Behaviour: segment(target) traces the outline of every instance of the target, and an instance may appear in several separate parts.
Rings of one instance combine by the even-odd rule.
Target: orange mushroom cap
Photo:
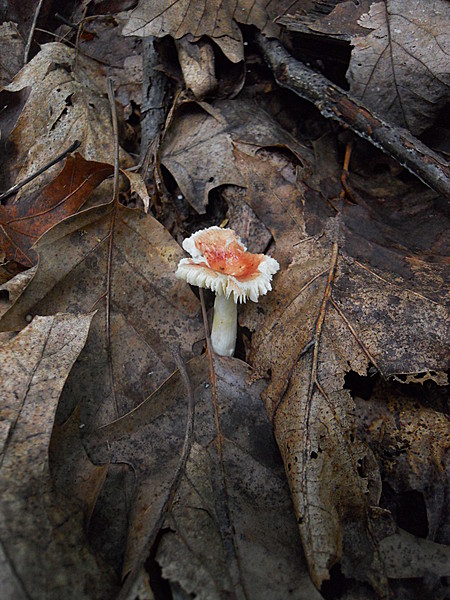
[[[176,274],[177,277],[186,281],[190,284],[209,289],[228,298],[232,295],[235,302],[244,302],[248,298],[257,303],[259,295],[263,295],[272,289],[271,284],[272,277],[279,269],[279,263],[270,256],[249,253],[244,245],[234,231],[214,226],[198,231],[183,241],[183,248],[193,257],[180,260]]]

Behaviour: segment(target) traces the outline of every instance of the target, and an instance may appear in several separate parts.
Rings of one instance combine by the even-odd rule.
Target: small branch
[[[35,11],[31,27],[26,45],[24,52],[24,66],[28,61],[28,57],[32,42],[38,18],[43,4],[43,0],[39,0],[38,4]]]
[[[77,140],[72,143],[70,147],[49,162],[34,173],[25,178],[24,180],[18,183],[13,186],[7,191],[0,195],[0,202],[14,194],[28,183],[33,180],[41,174],[65,158],[69,154],[76,150],[81,144],[81,142]]]
[[[112,394],[117,418],[121,416],[115,392],[115,376],[112,358],[111,343],[111,298],[112,276],[112,267],[115,223],[118,203],[119,187],[119,153],[118,122],[112,78],[108,77],[107,82],[107,89],[111,112],[112,123],[114,142],[114,172],[113,197],[114,209],[111,216],[108,244],[107,275],[105,298],[105,329],[107,348],[108,364]]]
[[[301,97],[313,103],[326,118],[330,118],[349,128],[361,137],[369,141],[375,146],[395,159],[428,186],[446,197],[450,197],[449,165],[442,157],[433,151],[406,130],[389,124],[370,110],[349,94],[318,73],[293,58],[278,41],[266,39],[262,34],[257,34],[257,42],[264,55],[266,61],[273,72],[276,80],[280,85],[289,89]]]

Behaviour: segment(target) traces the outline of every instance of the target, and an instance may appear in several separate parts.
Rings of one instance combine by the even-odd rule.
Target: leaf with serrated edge
[[[380,492],[380,476],[372,453],[355,435],[354,402],[344,387],[344,378],[349,368],[365,376],[370,362],[386,376],[401,372],[428,371],[439,381],[445,362],[444,338],[446,311],[439,303],[426,299],[426,289],[421,294],[406,287],[416,285],[409,280],[402,281],[398,274],[380,271],[396,265],[393,258],[405,269],[401,251],[392,249],[392,256],[384,257],[383,237],[378,250],[376,239],[357,238],[361,249],[370,250],[369,260],[378,262],[376,269],[347,257],[347,249],[355,251],[353,221],[362,222],[362,206],[348,207],[341,217],[336,216],[319,193],[300,182],[297,187],[295,168],[287,159],[269,152],[261,152],[255,157],[236,150],[237,165],[247,182],[246,200],[275,238],[274,256],[282,266],[273,283],[273,291],[259,302],[257,311],[251,303],[245,306],[239,322],[253,331],[250,361],[262,374],[271,371],[271,382],[264,395],[266,407],[272,419],[290,483],[304,546],[313,579],[319,587],[328,577],[331,566],[339,561],[345,576],[368,580],[382,594],[387,593],[382,561],[372,529],[369,507],[377,504]],[[438,264],[434,273],[440,273]]]

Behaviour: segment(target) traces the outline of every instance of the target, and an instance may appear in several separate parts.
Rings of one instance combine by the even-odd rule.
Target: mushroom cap
[[[232,295],[235,302],[245,302],[248,298],[257,303],[259,295],[263,295],[272,289],[271,284],[272,277],[279,269],[279,263],[270,256],[249,253],[235,231],[214,226],[198,231],[183,241],[183,248],[193,257],[180,260],[176,274],[177,277],[186,281],[190,284],[209,289],[228,298]]]

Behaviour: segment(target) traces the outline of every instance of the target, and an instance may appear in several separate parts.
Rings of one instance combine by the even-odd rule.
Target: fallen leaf
[[[123,35],[145,37],[152,35],[159,37],[171,35],[178,40],[189,33],[197,40],[204,36],[208,36],[217,44],[228,59],[235,63],[244,59],[242,34],[237,24],[253,25],[268,35],[275,35],[280,31],[273,21],[287,10],[294,10],[296,5],[301,3],[280,0],[268,3],[256,0],[221,1],[217,0],[201,5],[190,0],[159,0],[152,2],[145,0],[140,0],[135,8],[130,11],[122,13],[119,17],[124,21]]]
[[[173,175],[183,195],[199,214],[206,213],[209,192],[216,187],[227,184],[244,187],[245,182],[235,163],[233,152],[233,141],[242,141],[256,150],[262,146],[272,146],[287,147],[299,157],[304,155],[309,156],[309,151],[300,144],[287,132],[275,122],[273,118],[254,103],[237,98],[232,100],[217,101],[211,104],[184,103],[178,110],[164,138],[161,148],[161,162]]]
[[[85,160],[114,164],[114,137],[111,123],[109,102],[106,96],[106,79],[103,67],[61,43],[49,43],[42,46],[40,52],[22,69],[5,89],[14,93],[29,87],[30,91],[23,109],[8,140],[9,154],[3,167],[11,172],[13,181],[21,181],[38,170],[78,139],[81,143],[79,151]],[[54,178],[57,167],[53,167],[23,188],[29,192],[39,189]],[[129,156],[121,149],[121,167],[131,166],[132,162]]]
[[[84,21],[79,41],[79,48],[80,52],[100,62],[108,67],[108,74],[114,80],[116,100],[123,106],[125,119],[129,117],[132,112],[132,103],[139,106],[142,99],[142,81],[143,75],[141,45],[140,39],[127,38],[119,34],[120,24],[113,14],[98,14],[95,19]],[[75,14],[71,22],[75,22],[83,17],[79,13],[78,18]],[[118,7],[111,7],[106,13],[111,13],[116,11]],[[74,10],[79,12],[80,5],[75,5]],[[96,9],[100,8],[97,4]]]
[[[388,576],[397,579],[408,579],[429,578],[430,574],[443,579],[450,576],[450,550],[448,546],[438,544],[412,536],[406,532],[401,531],[388,537],[381,541],[381,550],[385,557],[385,562]],[[447,590],[444,581],[439,594],[433,595],[434,598],[444,598]],[[429,590],[436,593],[437,589]]]
[[[36,263],[37,257],[36,253],[32,250],[32,246],[44,232],[63,219],[78,211],[87,200],[92,191],[113,172],[113,167],[107,164],[84,160],[78,152],[74,157],[68,155],[64,167],[57,177],[39,192],[34,194],[25,194],[19,203],[0,207],[0,253],[6,261],[14,261],[26,267],[31,267]]]
[[[14,599],[37,598],[58,599],[64,588],[64,597],[75,599],[103,599],[109,597],[116,585],[109,569],[96,561],[89,551],[82,527],[82,514],[73,503],[63,501],[52,488],[48,470],[48,456],[47,452],[60,393],[74,362],[84,346],[93,314],[79,316],[59,314],[51,317],[38,317],[1,349],[0,372],[1,396],[3,400],[1,438],[2,458],[0,474],[1,499],[0,528],[3,555],[2,570],[6,578],[2,580],[3,591],[8,590]]]
[[[58,422],[65,421],[78,404],[82,403],[81,418],[87,430],[103,425],[134,408],[166,379],[175,366],[169,344],[175,341],[181,342],[183,356],[192,357],[194,343],[203,338],[203,326],[196,317],[200,303],[187,286],[175,278],[176,265],[184,253],[165,229],[152,217],[112,202],[83,211],[59,223],[40,238],[35,247],[40,259],[35,276],[18,299],[0,321],[1,330],[20,330],[32,316],[64,311],[78,314],[97,309],[85,349],[72,370],[59,407]]]
[[[184,592],[206,600],[226,597],[267,599],[287,597],[309,599],[322,598],[312,585],[306,570],[285,478],[268,419],[260,400],[261,382],[248,386],[249,368],[237,359],[214,358],[214,374],[211,380],[208,356],[204,354],[186,365],[195,400],[195,416],[189,421],[186,385],[178,371],[146,401],[129,414],[97,432],[91,440],[90,451],[93,459],[132,464],[136,479],[124,573],[138,573],[160,528],[161,534],[155,554],[165,579],[180,586]],[[185,469],[179,469],[185,435],[191,424],[193,433]]]
[[[448,73],[449,38],[448,13],[448,3],[444,0],[415,0],[408,3],[408,12],[404,12],[404,3],[400,0],[387,0],[371,4],[369,12],[362,15],[358,21],[359,25],[371,31],[369,35],[355,35],[351,40],[353,47],[347,78],[350,84],[350,92],[388,121],[408,129],[417,136],[430,126],[448,100],[448,88],[450,81]]]
[[[359,247],[365,256],[364,263],[354,259],[349,252],[355,249],[353,225],[366,218],[364,206],[349,206],[336,215],[322,196],[296,177],[295,167],[285,158],[263,150],[253,157],[236,149],[237,165],[247,182],[246,200],[275,238],[274,257],[281,263],[280,273],[274,278],[273,291],[256,306],[249,302],[239,321],[253,332],[250,362],[263,374],[269,372],[272,379],[264,397],[289,478],[303,542],[312,577],[318,587],[328,578],[331,566],[339,562],[345,576],[368,580],[381,596],[386,595],[387,585],[369,511],[370,506],[378,504],[381,488],[380,474],[372,453],[356,434],[355,405],[344,385],[345,376],[350,368],[363,376],[372,364],[386,377],[396,374],[427,372],[437,383],[444,383],[446,310],[439,302],[427,297],[427,293],[435,295],[436,278],[429,289],[416,290],[414,278],[403,280],[400,272],[390,273],[388,268],[406,264],[408,253],[404,247],[390,250],[397,260],[389,262],[384,256],[383,237],[358,237]],[[425,278],[420,267],[415,275],[422,285],[432,280],[430,270],[440,282],[440,266],[424,260]],[[436,209],[429,217],[439,222],[441,215]],[[414,229],[416,239],[418,223],[409,223]]]
[[[284,26],[290,31],[301,32],[307,34],[323,34],[333,38],[342,39],[346,41],[350,41],[352,36],[357,34],[362,35],[369,33],[358,22],[359,17],[368,11],[373,0],[360,0],[355,4],[353,0],[339,1],[335,7],[329,6],[333,10],[325,12],[321,9],[323,5],[320,0],[315,0],[310,8],[307,4],[302,10],[293,14],[289,11],[290,14],[277,19],[277,23]]]

